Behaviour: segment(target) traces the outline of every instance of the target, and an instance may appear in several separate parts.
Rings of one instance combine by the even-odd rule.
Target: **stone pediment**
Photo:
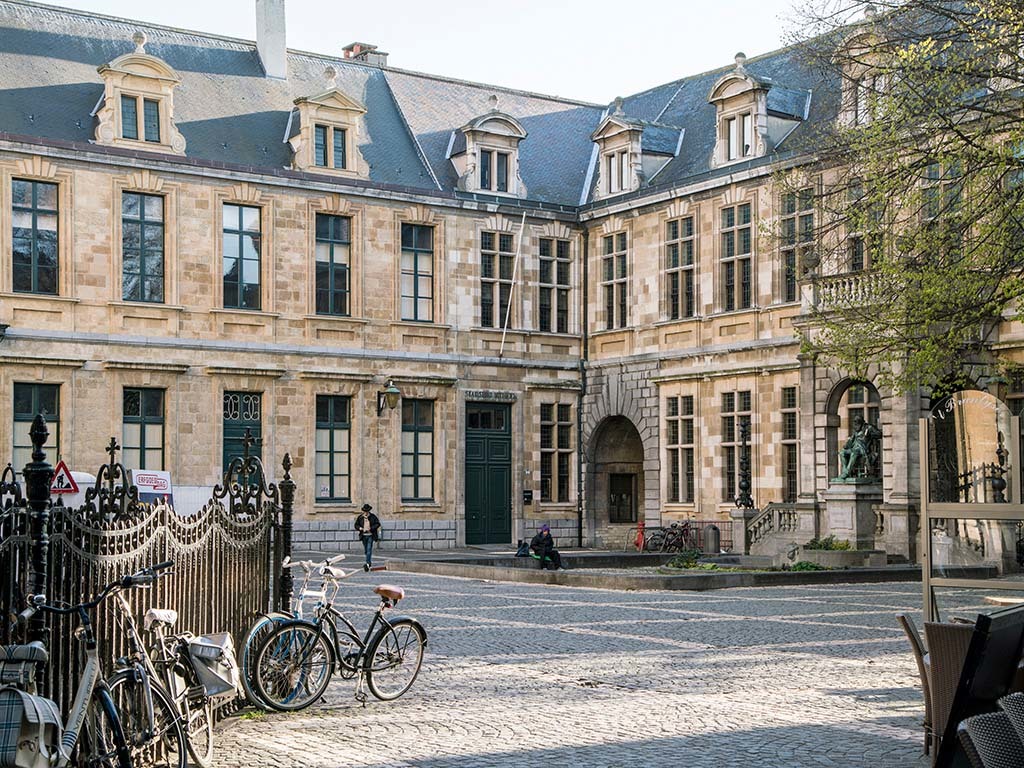
[[[642,130],[642,126],[618,114],[612,114],[605,117],[591,136],[592,141],[601,142],[630,131],[638,131]]]
[[[490,112],[471,121],[462,128],[464,133],[477,132],[499,136],[503,136],[521,140],[527,136],[527,132],[520,122],[510,115],[499,112]]]
[[[121,56],[98,68],[98,72],[105,77],[110,73],[114,73],[127,76],[134,76],[161,80],[176,84],[180,83],[180,78],[172,68],[159,58],[145,53],[132,52]]]
[[[308,105],[335,110],[346,113],[366,114],[367,110],[364,106],[341,91],[335,88],[315,96],[297,98],[294,103],[298,106]]]

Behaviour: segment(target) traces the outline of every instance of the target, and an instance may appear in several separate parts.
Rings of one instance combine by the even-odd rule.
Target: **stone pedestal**
[[[730,514],[732,525],[732,537],[733,551],[737,553],[746,555],[750,554],[749,549],[750,545],[747,539],[747,522],[759,514],[759,510],[755,508],[735,508],[730,510]]]
[[[833,479],[824,494],[825,502],[825,530],[821,532],[822,536],[832,535],[841,540],[848,540],[854,549],[873,549],[875,544],[876,519],[873,509],[874,505],[882,503],[883,497],[881,483],[875,478],[860,479]]]

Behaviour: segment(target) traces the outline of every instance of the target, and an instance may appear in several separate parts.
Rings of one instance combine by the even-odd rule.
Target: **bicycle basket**
[[[192,638],[188,642],[188,649],[190,660],[207,695],[211,697],[236,695],[240,684],[239,670],[234,651],[233,639],[229,633],[219,633]]]
[[[57,706],[54,701],[11,687],[2,687],[0,691],[0,768],[48,768],[55,757],[62,735],[62,724]]]

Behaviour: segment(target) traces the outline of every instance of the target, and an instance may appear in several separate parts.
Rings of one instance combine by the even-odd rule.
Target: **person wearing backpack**
[[[381,526],[380,520],[372,511],[372,506],[365,502],[355,521],[354,527],[357,531],[364,548],[365,560],[364,571],[368,571],[372,565],[372,552],[374,542],[379,541],[379,534]]]

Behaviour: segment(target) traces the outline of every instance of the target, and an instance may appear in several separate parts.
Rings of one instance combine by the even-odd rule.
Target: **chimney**
[[[376,45],[359,42],[353,42],[343,48],[344,54],[344,58],[369,64],[370,65],[383,68],[387,66],[387,53],[379,50]]]
[[[257,50],[267,78],[287,79],[287,65],[285,15],[285,0],[256,0]]]

